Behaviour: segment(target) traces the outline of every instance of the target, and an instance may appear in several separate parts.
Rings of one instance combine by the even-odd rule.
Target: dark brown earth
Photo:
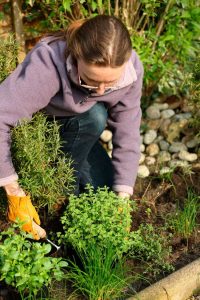
[[[138,208],[136,212],[133,213],[133,219],[132,230],[137,229],[141,223],[151,223],[156,228],[162,227],[165,224],[168,214],[175,212],[177,200],[181,206],[187,197],[187,192],[190,187],[198,195],[200,195],[200,168],[197,167],[190,170],[189,174],[185,174],[181,169],[176,169],[172,175],[168,180],[161,178],[156,174],[153,175],[145,179],[137,179],[134,192],[134,199],[137,203]],[[178,269],[198,258],[199,258],[200,248],[200,236],[198,228],[197,228],[194,234],[189,238],[188,243],[183,239],[175,235],[171,240],[172,252],[169,258],[169,262],[177,269]],[[0,203],[0,231],[6,229],[9,225],[6,220],[6,210],[5,203]],[[163,273],[156,278],[150,278],[151,283],[167,275]],[[145,284],[140,284],[135,287],[139,290],[145,287]],[[133,265],[136,270],[137,266],[134,262],[129,261],[130,266]],[[8,300],[13,298],[5,298],[0,295],[0,300]],[[65,293],[64,299],[67,294],[58,287],[61,293]],[[200,214],[196,223],[200,224]],[[197,295],[196,298],[190,298],[193,299],[199,299]]]

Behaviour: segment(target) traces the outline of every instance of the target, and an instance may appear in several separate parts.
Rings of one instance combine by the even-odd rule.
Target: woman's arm
[[[45,46],[38,44],[27,56],[22,64],[20,64],[12,74],[1,83],[0,88],[0,102],[1,100],[0,111],[0,186],[7,186],[6,191],[20,192],[16,184],[18,178],[13,166],[10,149],[11,140],[10,133],[10,129],[15,126],[16,126],[19,121],[25,118],[30,119],[33,114],[46,106],[54,95],[58,92],[60,85],[59,77],[56,68],[54,64],[50,47],[49,49]]]
[[[136,70],[137,76],[137,81],[132,84],[122,100],[116,105],[109,110],[108,124],[113,133],[113,149],[112,160],[114,168],[114,181],[113,190],[123,197],[129,196],[133,194],[133,187],[135,183],[139,163],[140,153],[140,129],[141,115],[140,100],[142,91],[143,71],[142,64],[137,56],[134,66]]]

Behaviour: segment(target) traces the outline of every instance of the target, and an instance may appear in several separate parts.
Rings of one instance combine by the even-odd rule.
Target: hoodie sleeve
[[[31,118],[32,114],[47,106],[51,99],[58,91],[60,87],[60,82],[57,70],[54,64],[53,55],[51,48],[40,43],[26,56],[24,61],[16,68],[14,72],[3,81],[0,85],[0,187],[10,183],[18,178],[13,166],[10,150],[11,141],[10,134],[10,129],[15,126],[16,126],[19,120],[25,118]]]
[[[124,96],[124,99],[118,102],[115,106],[111,108],[109,112],[108,125],[113,133],[113,148],[112,159],[114,170],[114,181],[113,190],[119,192],[125,192],[133,195],[133,189],[135,182],[137,174],[139,162],[140,154],[140,130],[141,114],[140,101],[142,90],[143,72],[143,68],[142,64],[137,55],[134,62],[134,67],[136,71],[137,76],[137,80],[132,84],[131,84],[129,89]]]

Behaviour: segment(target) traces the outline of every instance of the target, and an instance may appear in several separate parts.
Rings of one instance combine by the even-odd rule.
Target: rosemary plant
[[[55,122],[48,122],[45,116],[41,113],[37,113],[30,122],[24,120],[12,130],[12,152],[13,162],[17,172],[18,172],[20,185],[28,193],[30,193],[34,204],[39,208],[48,206],[49,212],[53,211],[55,204],[63,202],[73,189],[73,185],[74,179],[73,175],[72,160],[69,156],[64,155],[61,150],[61,143],[59,135],[59,125]]]

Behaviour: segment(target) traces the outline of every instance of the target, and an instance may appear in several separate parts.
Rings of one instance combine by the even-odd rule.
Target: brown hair
[[[123,23],[117,18],[113,16],[100,15],[89,19],[84,19],[73,22],[68,28],[66,33],[67,47],[67,54],[71,54],[75,59],[83,59],[87,63],[92,64],[96,64],[102,66],[118,67],[124,64],[129,58],[131,53],[132,47],[130,38],[129,33],[127,29]]]

